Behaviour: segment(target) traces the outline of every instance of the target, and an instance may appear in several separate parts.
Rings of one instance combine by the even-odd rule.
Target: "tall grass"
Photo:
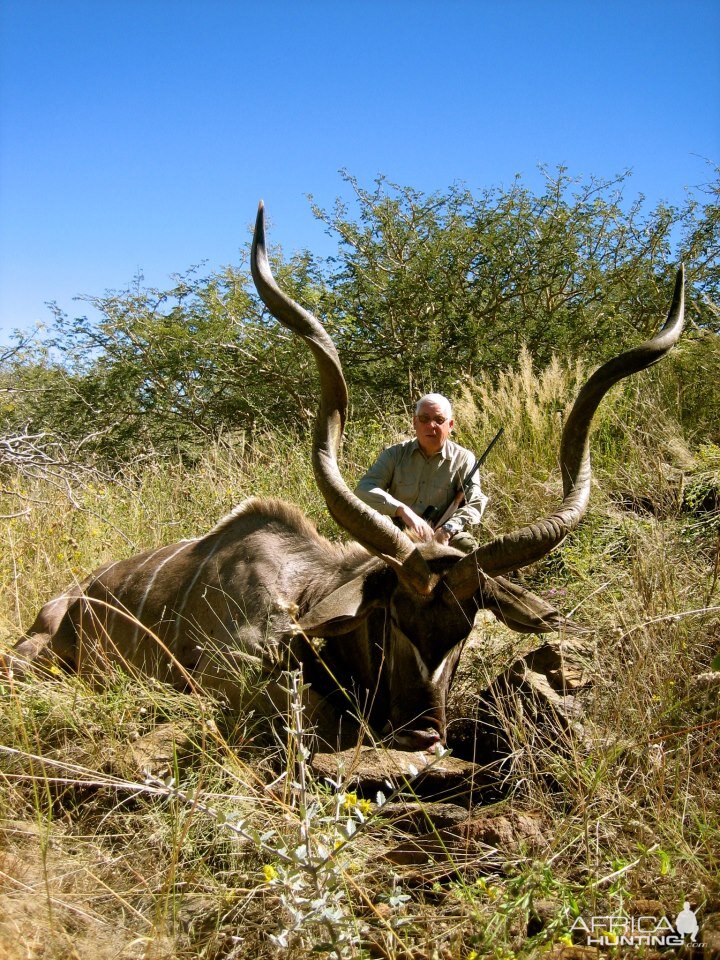
[[[117,671],[99,691],[75,676],[17,679],[3,685],[0,718],[0,955],[11,957],[239,957],[306,956],[311,949],[350,956],[440,956],[449,958],[532,956],[568,937],[572,918],[653,900],[672,912],[690,898],[700,917],[720,907],[719,693],[709,666],[719,647],[718,520],[700,494],[717,484],[718,449],[708,442],[691,450],[664,399],[661,375],[652,371],[609,395],[599,412],[593,442],[595,477],[591,512],[564,547],[521,576],[587,628],[585,651],[593,686],[577,694],[584,706],[581,723],[553,722],[521,686],[500,688],[491,710],[509,751],[502,768],[508,790],[500,811],[533,814],[542,824],[542,845],[502,849],[500,860],[446,850],[449,860],[423,874],[385,859],[400,835],[381,809],[345,788],[314,781],[304,750],[302,720],[291,714],[286,738],[268,747],[253,716],[229,720],[220,704]],[[247,495],[282,496],[301,506],[327,536],[340,537],[314,488],[307,439],[270,432],[250,443],[241,433],[209,448],[193,468],[151,456],[111,480],[85,475],[68,498],[44,480],[8,475],[3,481],[0,643],[10,645],[27,627],[44,601],[104,561],[205,531]],[[495,386],[470,386],[456,402],[457,438],[479,452],[501,425],[506,432],[484,470],[483,483],[491,498],[484,532],[500,531],[548,512],[559,500],[558,444],[562,421],[586,369],[554,363],[539,372],[525,353]],[[458,712],[470,719],[487,705],[480,693],[526,644],[501,626],[482,623],[463,660]],[[352,483],[383,444],[399,438],[407,426],[364,411],[350,421],[343,457],[345,474]]]

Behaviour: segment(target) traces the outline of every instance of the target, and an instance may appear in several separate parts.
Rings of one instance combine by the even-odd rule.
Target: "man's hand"
[[[435,531],[422,517],[418,515],[407,506],[401,505],[396,511],[395,515],[401,519],[411,534],[421,541],[428,542],[432,540],[435,535]]]

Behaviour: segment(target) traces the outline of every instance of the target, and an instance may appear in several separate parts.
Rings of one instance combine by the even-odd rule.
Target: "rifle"
[[[442,512],[437,508],[430,507],[425,511],[424,518],[432,525],[435,530],[439,529],[444,523],[448,521],[465,500],[466,490],[477,470],[483,465],[494,446],[504,432],[505,428],[501,427],[492,439],[480,457],[475,462],[472,468],[462,482],[459,489],[450,500]],[[436,515],[440,518],[435,520]]]

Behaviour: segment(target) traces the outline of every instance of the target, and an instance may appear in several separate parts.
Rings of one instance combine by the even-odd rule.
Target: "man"
[[[454,425],[451,403],[441,394],[427,394],[418,401],[413,418],[415,439],[394,445],[384,450],[356,486],[356,495],[379,512],[397,519],[413,537],[422,541],[437,540],[467,552],[475,548],[476,542],[466,528],[479,523],[488,498],[482,493],[477,473],[472,478],[465,493],[465,502],[438,531],[422,516],[430,507],[439,508],[438,519],[473,467],[475,458],[471,452],[448,439]]]

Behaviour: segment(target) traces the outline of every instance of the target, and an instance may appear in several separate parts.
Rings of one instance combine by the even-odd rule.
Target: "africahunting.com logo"
[[[677,916],[673,924],[667,916],[630,916],[622,912],[614,915],[593,916],[588,918],[578,915],[569,931],[580,936],[584,935],[587,945],[614,947],[620,946],[641,947],[649,946],[662,947],[679,947],[689,942],[700,947],[698,941],[699,925],[694,911],[690,909],[690,903],[686,901],[682,910]]]

